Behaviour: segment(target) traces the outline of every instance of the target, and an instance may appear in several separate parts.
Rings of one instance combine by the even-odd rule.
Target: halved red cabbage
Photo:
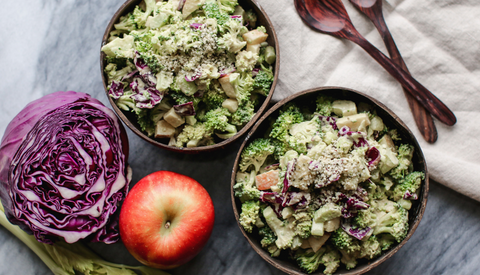
[[[70,243],[83,239],[108,243],[116,242],[120,237],[115,227],[117,220],[115,213],[120,202],[126,196],[131,178],[131,170],[127,164],[129,147],[126,132],[114,113],[100,102],[87,94],[70,91],[52,93],[30,103],[13,119],[7,127],[0,145],[0,196],[8,219],[36,237],[40,242],[51,243],[60,238]]]

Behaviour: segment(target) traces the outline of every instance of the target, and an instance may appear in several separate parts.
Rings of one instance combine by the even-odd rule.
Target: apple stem
[[[167,221],[165,224],[165,228],[168,229],[169,228],[171,224],[170,221]]]

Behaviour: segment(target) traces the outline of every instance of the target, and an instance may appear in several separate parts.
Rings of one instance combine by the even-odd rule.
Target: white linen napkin
[[[480,102],[480,1],[472,0],[430,0],[426,1],[408,0],[389,0],[383,2],[384,17],[400,51],[412,75],[446,104],[457,116],[457,124],[451,127],[435,120],[439,139],[432,145],[425,141],[417,128],[400,84],[392,77],[362,49],[354,43],[314,31],[304,24],[296,12],[293,1],[277,0],[257,0],[268,15],[274,26],[280,45],[280,74],[273,100],[278,101],[289,95],[306,89],[323,86],[340,86],[357,90],[374,97],[383,103],[400,117],[414,133],[423,150],[431,179],[474,199],[480,201]],[[387,52],[379,34],[370,21],[347,1],[343,1],[357,30],[383,52]]]

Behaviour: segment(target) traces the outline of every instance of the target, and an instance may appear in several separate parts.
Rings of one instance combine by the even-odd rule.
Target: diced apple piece
[[[302,242],[301,246],[300,247],[300,248],[305,249],[311,248],[310,244],[308,240],[309,239],[304,239]]]
[[[224,91],[228,97],[232,98],[236,98],[235,88],[231,82],[240,74],[237,73],[232,73],[218,79]]]
[[[229,110],[230,113],[235,113],[238,107],[238,101],[235,99],[228,98],[222,103],[222,107],[223,107]]]
[[[198,120],[194,117],[196,116],[185,116],[185,120],[188,125],[194,125],[197,121]]]
[[[247,42],[246,51],[252,52],[258,55],[259,55],[261,46],[260,44],[248,44]]]
[[[311,235],[314,236],[323,236],[325,234],[324,229],[324,223],[322,222],[313,222],[312,224],[311,231]]]
[[[182,15],[183,19],[186,19],[189,15],[195,11],[204,4],[205,0],[186,0],[182,9]]]
[[[369,129],[370,129],[374,131],[382,131],[384,129],[384,125],[383,121],[380,117],[376,116],[372,118],[371,123]]]
[[[340,117],[349,116],[357,114],[356,104],[352,101],[346,100],[336,100],[332,102],[332,104],[333,112],[338,116]]]
[[[338,128],[342,128],[343,126],[347,126],[349,127],[351,131],[357,131],[362,124],[365,127],[371,124],[367,114],[365,113],[360,113],[358,114],[344,117],[340,118],[337,120],[337,124]]]
[[[155,130],[155,138],[171,138],[175,133],[175,127],[174,127],[166,121],[164,120],[159,120],[161,121],[157,122]]]
[[[289,206],[290,207],[287,207],[283,208],[282,212],[281,213],[282,217],[284,220],[289,218],[292,217],[292,216],[294,212],[293,208]]]
[[[392,150],[392,152],[396,152],[396,149],[393,141],[390,136],[391,135],[386,134],[379,140],[379,144],[386,148],[388,148]]]
[[[175,136],[171,136],[169,141],[168,146],[176,146],[176,140]]]
[[[185,123],[185,118],[176,113],[173,107],[166,113],[165,113],[164,117],[163,117],[165,121],[175,128]]]
[[[340,217],[336,217],[338,218],[335,218],[325,222],[324,224],[324,228],[325,232],[332,232],[336,230],[340,227],[341,218]]]
[[[396,158],[396,153],[395,153],[390,149],[392,148],[380,146],[380,148],[378,148],[380,152],[381,158],[379,164],[380,171],[384,174],[385,174],[392,169],[397,166],[398,166],[399,162],[397,156]]]
[[[316,252],[323,246],[330,236],[332,234],[328,233],[325,233],[324,235],[320,237],[310,236],[308,239],[308,241],[313,251]]]
[[[268,37],[268,34],[264,33],[263,32],[256,29],[254,29],[242,35],[243,39],[247,42],[247,46],[249,44],[255,45],[253,44],[259,44],[266,41]]]
[[[272,186],[277,185],[279,178],[279,170],[275,169],[277,170],[272,170],[258,175],[255,177],[256,185],[259,190],[267,190],[271,188]]]

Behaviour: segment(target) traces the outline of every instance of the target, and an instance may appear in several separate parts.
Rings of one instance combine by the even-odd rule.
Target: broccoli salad
[[[264,26],[258,26],[256,14],[251,10],[244,10],[236,0],[173,0],[165,1],[145,0],[131,12],[121,17],[102,49],[106,56],[106,66],[104,70],[108,80],[108,93],[120,109],[135,114],[139,126],[148,136],[168,141],[168,146],[183,147],[193,147],[211,145],[235,135],[244,125],[250,121],[270,91],[274,77],[272,64],[276,61],[275,48],[267,43],[268,35]]]
[[[325,274],[333,274],[342,263],[347,270],[355,268],[358,259],[372,260],[406,237],[409,226],[408,212],[412,205],[412,201],[418,199],[418,193],[425,176],[423,171],[414,171],[412,161],[415,146],[402,141],[396,129],[387,128],[381,117],[370,111],[360,112],[356,103],[348,100],[337,100],[320,94],[313,102],[312,111],[291,102],[281,108],[264,137],[252,140],[241,152],[234,187],[234,193],[241,203],[239,222],[247,233],[258,234],[261,246],[273,257],[286,256],[294,260],[303,271],[311,274],[323,265]]]

